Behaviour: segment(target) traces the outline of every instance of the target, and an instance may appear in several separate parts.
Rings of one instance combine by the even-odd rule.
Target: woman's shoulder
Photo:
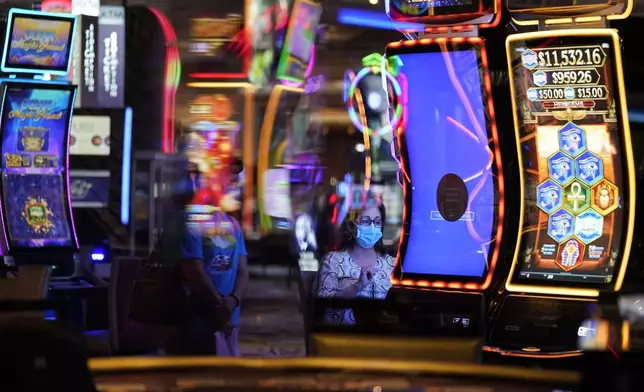
[[[346,251],[340,250],[342,251],[332,251],[328,252],[324,255],[322,259],[322,263],[335,264],[337,264],[342,263],[346,255]]]
[[[383,260],[383,267],[390,270],[393,270],[397,258],[388,254],[381,254],[380,258]]]

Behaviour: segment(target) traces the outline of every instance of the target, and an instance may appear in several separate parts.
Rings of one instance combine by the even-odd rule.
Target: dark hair
[[[340,226],[341,244],[341,249],[348,249],[352,247],[356,244],[356,227],[353,222],[366,210],[372,207],[377,207],[380,212],[383,230],[386,220],[386,209],[383,203],[379,202],[375,204],[366,203],[362,208],[350,210]],[[374,246],[374,250],[379,253],[384,254],[387,252],[383,242],[382,236]]]

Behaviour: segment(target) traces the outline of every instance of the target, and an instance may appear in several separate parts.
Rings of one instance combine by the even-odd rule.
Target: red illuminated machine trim
[[[148,7],[158,20],[161,26],[166,44],[165,65],[163,93],[163,107],[162,152],[167,153],[174,153],[175,135],[174,129],[175,119],[176,95],[180,73],[179,68],[179,55],[176,32],[166,16],[157,9]]]
[[[443,50],[447,51],[447,44],[471,43],[480,47],[481,65],[483,69],[483,78],[488,102],[487,106],[489,117],[489,127],[492,136],[495,165],[497,170],[497,180],[499,197],[498,218],[495,241],[495,247],[489,262],[489,267],[482,283],[462,281],[457,281],[398,279],[394,277],[398,271],[402,274],[402,263],[400,251],[397,256],[393,275],[391,280],[394,285],[411,286],[429,288],[471,291],[484,291],[489,287],[498,261],[503,231],[505,208],[505,195],[503,171],[498,133],[492,96],[491,82],[488,67],[488,60],[483,38],[475,37],[452,37],[450,38],[426,38],[418,40],[401,41],[388,44],[387,48],[411,47],[421,45],[440,45]],[[397,137],[400,146],[405,131],[405,127],[400,127]],[[407,222],[409,211],[404,207],[403,214],[403,222]],[[403,231],[399,245],[403,245],[406,229],[403,225]],[[410,178],[404,168],[408,166],[404,163],[401,168],[405,177]],[[405,163],[406,158],[403,153],[401,160]],[[406,190],[403,186],[404,195],[406,199]],[[464,91],[460,91],[458,95],[464,95]]]
[[[406,16],[401,14],[390,5],[389,17],[394,21],[414,23],[420,23],[428,25],[439,26],[447,31],[449,25],[453,31],[459,31],[459,29],[464,28],[463,30],[471,30],[472,26],[476,25],[480,28],[492,28],[497,26],[501,19],[501,15],[503,7],[502,0],[474,0],[478,2],[478,9],[467,11],[458,7],[447,8],[454,11],[438,15],[424,16]],[[493,15],[491,20],[481,23],[476,23],[477,20],[482,19],[488,15]]]

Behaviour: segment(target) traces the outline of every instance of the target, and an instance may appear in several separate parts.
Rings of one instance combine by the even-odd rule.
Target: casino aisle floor
[[[248,290],[243,302],[240,317],[240,325],[239,348],[242,356],[267,357],[284,357],[305,356],[303,319],[298,307],[299,303],[296,282],[292,284],[290,290],[286,286],[285,271],[271,267],[267,277],[264,271],[256,273],[251,268],[251,277]]]

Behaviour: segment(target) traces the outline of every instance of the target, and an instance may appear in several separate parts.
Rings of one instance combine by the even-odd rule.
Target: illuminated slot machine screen
[[[392,20],[401,21],[421,21],[424,19],[430,19],[434,21],[440,20],[441,17],[455,17],[460,16],[466,19],[472,20],[485,14],[493,14],[495,10],[495,0],[386,0],[386,12]]]
[[[503,221],[499,211],[502,207],[503,196],[499,190],[500,155],[494,142],[497,138],[491,105],[489,80],[487,76],[487,60],[483,41],[479,39],[455,40],[438,39],[426,44],[407,45],[389,44],[386,56],[397,55],[402,60],[408,84],[405,128],[399,136],[402,167],[404,171],[404,192],[403,237],[398,256],[399,279],[426,280],[433,282],[459,282],[464,284],[481,285],[488,281],[488,275],[495,266]]]
[[[521,162],[523,209],[520,238],[513,267],[512,284],[543,286],[544,291],[553,286],[601,289],[617,289],[621,284],[629,255],[634,219],[634,182],[632,149],[626,113],[619,38],[615,31],[605,29],[580,32],[535,33],[510,37],[507,43],[519,154]]]
[[[534,20],[535,15],[544,17],[565,16],[565,15],[578,16],[581,14],[591,15],[606,15],[621,14],[625,12],[627,7],[628,2],[623,0],[559,0],[555,1],[549,0],[508,0],[506,3],[514,18],[519,20],[526,19]]]
[[[1,66],[3,73],[49,73],[53,75],[66,75],[69,69],[71,48],[74,35],[76,17],[74,15],[47,13],[15,9],[11,9],[8,16],[7,30]]]
[[[68,133],[75,94],[75,86],[33,83],[7,82],[3,85],[3,101],[1,118],[2,146],[2,213],[10,247],[15,248],[68,247],[74,246],[67,177],[66,171],[68,148]]]

